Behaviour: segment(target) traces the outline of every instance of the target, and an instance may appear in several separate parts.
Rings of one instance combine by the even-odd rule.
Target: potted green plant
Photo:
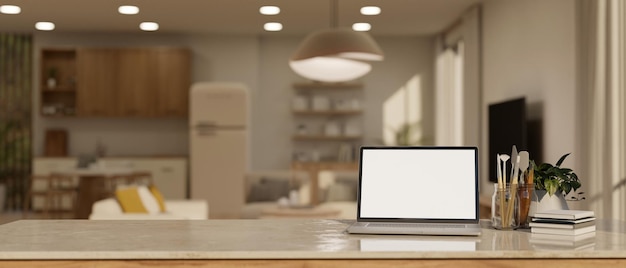
[[[57,76],[58,72],[57,68],[53,67],[52,67],[48,69],[47,87],[50,89],[52,89],[56,87],[57,83]]]
[[[8,166],[10,164],[18,165],[22,166],[30,160],[30,154],[26,153],[15,153],[24,148],[30,148],[30,142],[29,137],[24,134],[21,130],[21,124],[15,120],[8,119],[6,120],[0,121],[0,212],[3,211],[6,200],[20,195],[20,189],[14,185],[10,188],[7,184],[7,181],[21,174]]]
[[[560,158],[554,166],[548,163],[543,163],[538,166],[533,162],[535,181],[535,190],[544,190],[551,196],[558,192],[564,195],[569,194],[572,190],[575,191],[581,187],[581,184],[577,175],[572,169],[566,168],[561,168],[561,165],[570,153],[567,153]]]
[[[549,210],[554,209],[569,209],[565,199],[566,195],[573,191],[575,192],[582,186],[576,173],[574,173],[572,169],[560,167],[564,161],[571,153],[567,153],[558,160],[555,165],[548,163],[543,163],[537,166],[532,160],[532,164],[534,171],[534,182],[536,197],[531,205],[531,212],[535,207],[535,211]],[[584,197],[580,198],[581,192],[577,196],[572,198],[576,200],[580,199],[584,199]]]

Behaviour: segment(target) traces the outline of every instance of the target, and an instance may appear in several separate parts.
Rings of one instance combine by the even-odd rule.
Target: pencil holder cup
[[[519,228],[530,228],[529,224],[530,220],[529,212],[531,204],[531,201],[533,197],[534,184],[520,184],[517,189],[517,193],[519,204],[519,209],[517,222]]]
[[[496,183],[494,186],[494,193],[492,197],[492,227],[496,229],[507,230],[517,229],[519,225],[518,223],[519,205],[519,197],[517,193],[517,185],[508,185],[500,189]]]

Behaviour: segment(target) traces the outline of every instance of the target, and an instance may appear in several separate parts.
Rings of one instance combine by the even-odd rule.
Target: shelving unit
[[[294,119],[293,150],[293,163],[307,161],[314,162],[337,163],[354,162],[355,154],[345,154],[351,150],[345,148],[358,148],[362,143],[362,135],[363,127],[361,102],[363,98],[362,84],[357,82],[343,83],[302,82],[292,84],[295,93],[292,114]]]
[[[43,49],[41,52],[40,76],[41,100],[41,111],[42,115],[51,116],[59,116],[74,115],[76,108],[76,51],[73,49]]]

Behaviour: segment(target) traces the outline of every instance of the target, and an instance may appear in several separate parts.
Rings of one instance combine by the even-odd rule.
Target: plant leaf
[[[557,161],[556,166],[556,167],[560,167],[560,166],[568,155],[570,155],[570,153],[568,153],[564,155]]]
[[[544,183],[544,186],[547,192],[550,196],[554,195],[558,188],[558,183],[556,180],[552,179],[546,179]]]
[[[561,189],[562,187],[561,191],[566,195],[572,190],[572,186],[571,185],[567,183],[563,183],[562,185],[561,183]]]
[[[581,186],[580,182],[576,181],[571,181],[570,183],[572,188],[575,190],[576,190],[581,187]]]

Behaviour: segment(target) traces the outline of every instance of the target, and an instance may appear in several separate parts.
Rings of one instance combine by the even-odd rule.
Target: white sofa
[[[285,185],[291,189],[296,189],[299,197],[298,204],[303,205],[310,204],[310,185],[307,172],[299,172],[288,170],[273,170],[269,171],[259,171],[247,172],[245,180],[245,190],[246,202],[241,212],[242,218],[247,219],[255,219],[261,217],[261,210],[278,206],[278,199],[281,197],[287,197],[285,191]],[[341,212],[337,218],[346,219],[356,219],[356,184],[358,181],[358,172],[321,171],[319,175],[319,191],[322,202],[318,206],[336,209]],[[354,186],[346,187],[345,182],[351,182]]]
[[[208,219],[208,202],[204,200],[165,200],[165,204],[166,212],[156,213],[124,213],[118,201],[114,198],[107,198],[94,203],[92,207],[92,211],[89,217],[90,220],[204,220]]]

